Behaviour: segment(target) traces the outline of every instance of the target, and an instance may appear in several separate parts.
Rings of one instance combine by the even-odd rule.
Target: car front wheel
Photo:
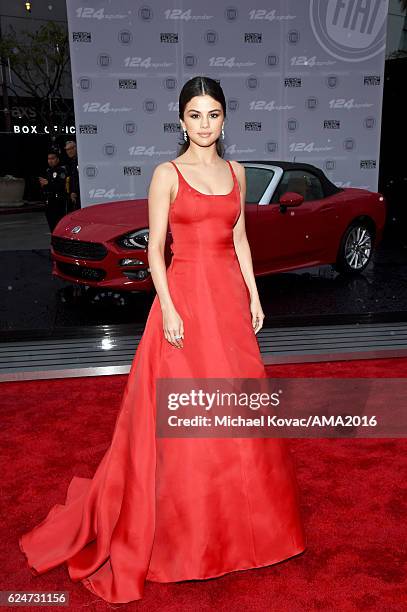
[[[372,231],[368,225],[362,222],[356,222],[348,227],[342,238],[338,254],[337,260],[334,265],[335,270],[341,273],[350,275],[359,273],[365,269],[371,259],[373,251],[374,236]]]

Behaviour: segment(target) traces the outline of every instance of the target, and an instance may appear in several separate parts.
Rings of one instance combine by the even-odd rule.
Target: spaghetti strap
[[[175,167],[179,175],[180,174],[181,174],[176,164],[171,160],[169,160],[171,164]]]
[[[229,165],[229,166],[231,170],[232,176],[234,182],[234,186],[237,182],[237,178],[232,165],[230,161],[231,160],[226,160]]]
[[[178,168],[176,164],[171,160],[169,160],[170,162],[175,168],[177,172],[178,176],[178,188],[177,195],[175,199],[177,199],[179,190],[182,183],[187,183],[183,176],[181,172]]]

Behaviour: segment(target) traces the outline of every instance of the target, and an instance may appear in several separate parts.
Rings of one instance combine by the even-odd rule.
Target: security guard
[[[44,193],[45,201],[45,213],[51,234],[59,220],[66,215],[68,211],[67,204],[66,183],[67,171],[65,166],[61,165],[58,151],[54,150],[49,150],[48,157],[48,167],[45,172],[45,177],[39,177],[39,181]]]

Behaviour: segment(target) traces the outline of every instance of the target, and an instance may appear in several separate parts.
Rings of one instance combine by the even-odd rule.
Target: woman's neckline
[[[234,190],[236,185],[236,181],[233,169],[229,160],[226,160],[230,169],[232,175],[233,183],[232,189],[228,193],[224,194],[207,194],[200,191],[192,186],[185,178],[179,169],[177,165],[171,159],[171,162],[176,168],[181,176],[183,181],[194,191],[201,195],[209,197],[223,197],[230,196]],[[178,191],[176,197],[176,199],[178,195]]]

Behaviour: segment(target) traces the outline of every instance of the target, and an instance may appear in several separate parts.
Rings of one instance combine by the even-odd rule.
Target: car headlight
[[[146,249],[148,245],[149,233],[149,229],[145,228],[140,230],[136,230],[125,234],[116,240],[116,243],[120,246],[124,248],[133,249]]]

